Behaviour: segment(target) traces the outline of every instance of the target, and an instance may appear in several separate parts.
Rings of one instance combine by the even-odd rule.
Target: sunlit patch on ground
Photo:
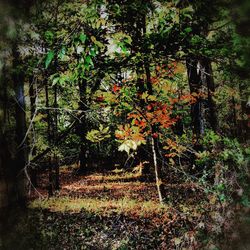
[[[65,197],[56,197],[58,198],[44,199],[38,199],[34,201],[30,204],[30,208],[37,208],[48,209],[54,212],[69,212],[76,213],[84,211],[105,215],[110,215],[114,213],[121,214],[134,217],[146,217],[151,218],[156,215],[161,215],[169,213],[173,211],[166,205],[159,205],[159,203],[151,201],[144,202],[140,202],[136,200],[127,198],[123,198],[118,200],[111,199],[102,199],[86,198],[76,199]]]
[[[164,183],[164,189],[166,199],[164,205],[159,204],[155,183],[141,181],[140,176],[133,173],[119,172],[97,173],[80,176],[73,174],[71,168],[66,168],[60,173],[61,189],[55,193],[53,197],[48,198],[46,189],[48,176],[46,172],[40,177],[39,190],[44,195],[41,199],[33,192],[29,207],[30,211],[34,211],[39,218],[43,216],[38,229],[45,235],[41,236],[48,244],[55,246],[57,239],[55,234],[59,234],[66,243],[65,249],[71,249],[68,242],[77,242],[82,245],[82,249],[202,249],[203,244],[213,247],[212,241],[207,241],[210,236],[206,235],[205,227],[215,234],[219,236],[222,217],[213,209],[217,209],[211,199],[206,200],[203,192],[195,183]],[[65,234],[70,234],[72,239],[68,240]]]

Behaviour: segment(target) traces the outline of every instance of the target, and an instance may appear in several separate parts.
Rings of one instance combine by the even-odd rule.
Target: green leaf
[[[83,34],[80,34],[79,39],[82,43],[86,43],[85,42],[87,38],[87,36],[86,35],[82,33]]]
[[[130,150],[133,149],[131,150],[136,150],[137,148],[141,143],[139,141],[138,143],[132,140],[126,140],[119,146],[118,150],[120,151],[124,151],[129,155]]]
[[[53,50],[52,50],[50,51],[49,51],[46,57],[45,62],[45,68],[47,69],[50,64],[51,63],[53,59],[55,54]]]
[[[190,19],[192,19],[192,16],[191,15],[194,11],[193,7],[191,5],[185,8],[180,10],[181,14],[186,17]]]
[[[103,129],[102,132],[103,133],[108,133],[109,131],[109,127],[107,127]]]
[[[54,35],[52,31],[46,31],[44,35],[45,35],[45,40],[51,44],[54,38]]]
[[[85,65],[88,67],[90,65],[94,66],[93,62],[90,55],[89,55],[85,57]]]
[[[180,0],[175,0],[174,2],[176,7],[181,1],[182,0]]]
[[[97,53],[98,52],[94,49],[96,48],[91,48],[89,52],[92,57],[95,57]]]
[[[120,145],[118,149],[118,151],[122,151],[120,152],[124,151],[128,154],[129,154],[130,148],[126,143],[124,143]]]
[[[192,29],[191,27],[187,27],[187,29],[186,27],[184,31],[187,33],[189,33],[193,30]]]
[[[59,59],[63,60],[64,57],[66,53],[66,49],[67,48],[63,47],[62,48],[60,51],[58,55]]]
[[[104,140],[111,137],[111,135],[109,133],[109,127],[104,128],[102,124],[100,124],[99,129],[100,130],[93,129],[87,133],[86,138],[86,139],[92,141],[90,142],[99,143]]]
[[[60,80],[60,77],[55,77],[52,81],[52,86],[56,85]]]

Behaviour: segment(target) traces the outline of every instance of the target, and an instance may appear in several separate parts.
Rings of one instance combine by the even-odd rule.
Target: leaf
[[[100,48],[104,48],[106,46],[104,44],[99,41],[95,41],[95,44]]]
[[[146,92],[143,92],[142,96],[141,94],[141,99],[146,100],[146,99],[148,96],[147,90]]]
[[[92,57],[95,57],[97,53],[96,49],[92,47],[89,52]]]
[[[180,10],[182,14],[190,13],[194,12],[194,10],[192,6],[192,5],[189,6]]]
[[[109,131],[109,127],[107,127],[103,129],[102,132],[103,133],[108,133]]]
[[[53,41],[54,35],[52,31],[46,31],[45,34],[45,40],[51,44]]]
[[[187,29],[186,27],[184,31],[187,33],[189,33],[193,30],[192,29],[191,27],[187,27]]]
[[[66,52],[66,48],[64,47],[63,46],[58,55],[59,59],[63,60],[65,56]]]
[[[86,56],[85,61],[89,64],[90,64],[92,60],[90,56],[88,56],[90,55]]]
[[[149,95],[148,98],[149,101],[156,101],[157,99],[157,97],[153,95]]]
[[[181,14],[186,17],[190,19],[192,19],[192,16],[191,15],[194,11],[193,7],[191,5],[185,8],[180,10]]]
[[[127,152],[128,156],[130,151],[131,150],[135,150],[133,151],[137,150],[137,147],[142,144],[144,144],[144,141],[138,141],[130,140],[126,140],[119,146],[118,150],[120,151],[124,151]]]
[[[86,43],[85,42],[87,38],[87,36],[86,35],[82,33],[83,34],[80,34],[79,39],[82,43]]]
[[[87,68],[89,68],[89,65],[94,66],[93,62],[90,55],[86,56],[85,59],[84,66]]]
[[[121,88],[121,87],[115,84],[113,87],[113,92],[118,92]]]
[[[80,46],[77,46],[76,51],[77,54],[81,54],[84,50],[84,47]]]
[[[96,28],[99,29],[101,25],[102,24],[100,18],[96,23]]]
[[[90,38],[93,43],[96,43],[97,40],[96,40],[95,36],[91,36]]]
[[[53,59],[55,54],[53,50],[52,50],[50,51],[49,51],[46,57],[45,62],[45,68],[47,69],[50,64],[51,63]]]
[[[118,151],[122,151],[120,152],[124,151],[128,153],[126,154],[129,154],[130,148],[126,143],[124,143],[120,145],[118,149]]]
[[[197,226],[199,228],[204,229],[205,227],[205,226],[204,222],[200,222]]]
[[[137,149],[137,145],[135,141],[129,140],[124,141],[119,147],[118,150],[121,151],[125,151],[128,155],[130,150],[130,149],[135,150]]]
[[[93,129],[87,133],[86,138],[86,139],[91,141],[95,143],[98,143],[106,139],[111,137],[111,135],[109,133],[109,127],[104,128],[102,124],[100,124],[99,129],[100,130]]]
[[[179,238],[174,238],[174,241],[175,245],[179,245],[181,243],[181,239]]]
[[[182,0],[180,0],[175,0],[174,2],[176,7],[181,1]]]
[[[60,77],[55,77],[52,81],[52,86],[56,85],[59,81],[60,79]]]

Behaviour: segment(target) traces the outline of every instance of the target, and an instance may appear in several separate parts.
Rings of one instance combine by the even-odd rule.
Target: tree
[[[24,95],[24,80],[19,42],[21,38],[20,26],[22,22],[25,22],[25,18],[28,13],[31,2],[24,2],[20,1],[13,5],[5,5],[1,3],[6,11],[2,16],[1,25],[6,25],[7,29],[5,29],[1,26],[2,33],[0,42],[2,48],[3,46],[7,49],[1,51],[1,61],[3,66],[0,73],[1,77],[1,118],[1,136],[0,134],[1,152],[0,166],[1,174],[0,183],[1,189],[0,208],[7,207],[17,203],[20,205],[24,204],[26,199],[26,165],[28,157],[28,145],[26,139],[26,134],[27,130],[26,123],[25,100]],[[17,16],[17,9],[20,8],[21,12]],[[10,91],[15,92],[14,96],[10,95]],[[10,22],[3,21],[4,19],[10,20]],[[5,55],[7,50],[9,54]]]

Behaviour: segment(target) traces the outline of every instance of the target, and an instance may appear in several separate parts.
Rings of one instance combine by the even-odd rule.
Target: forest
[[[188,250],[196,249],[219,250],[239,250],[250,249],[250,83],[250,2],[246,0],[52,0],[24,0],[10,1],[0,0],[0,250],[56,249],[125,250],[131,249]]]

